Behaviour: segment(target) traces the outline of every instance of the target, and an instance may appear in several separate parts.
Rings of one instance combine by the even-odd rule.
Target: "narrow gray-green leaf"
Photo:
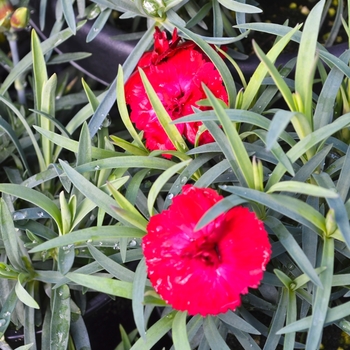
[[[172,336],[174,344],[175,350],[191,350],[191,347],[189,341],[186,326],[187,311],[183,312],[179,311],[175,316],[172,327]]]
[[[19,77],[31,66],[32,62],[32,53],[30,52],[18,63],[14,69],[12,69],[10,73],[0,86],[0,95],[3,95],[15,80]],[[73,34],[69,28],[68,28],[56,34],[51,36],[41,44],[41,49],[43,54],[45,54],[65,41],[70,38]],[[80,29],[87,21],[83,21],[78,23],[77,29]]]
[[[105,277],[92,276],[84,274],[76,273],[69,273],[65,276],[79,285],[81,285],[96,291],[116,296],[125,298],[130,299],[132,298],[132,283],[113,279]]]
[[[263,11],[259,8],[248,4],[243,3],[233,0],[219,0],[220,3],[226,8],[236,12],[249,13],[259,13]]]
[[[311,117],[312,99],[312,87],[314,78],[312,73],[315,71],[315,60],[317,41],[321,17],[324,6],[325,0],[320,0],[313,8],[310,12],[304,24],[303,30],[297,57],[295,80],[295,89],[301,98],[304,105],[306,116],[310,118]],[[312,121],[309,119],[310,125]]]
[[[336,223],[348,247],[350,247],[350,228],[349,221],[346,209],[343,201],[339,196],[335,198],[325,198],[330,208],[334,209]],[[324,172],[319,174],[312,174],[318,184],[323,187],[335,190],[335,186],[330,176]]]
[[[74,35],[76,34],[76,30],[75,15],[72,2],[71,0],[61,0],[63,12],[65,19],[70,29]]]
[[[70,53],[62,53],[50,59],[51,60],[47,62],[47,65],[54,65],[66,63],[70,62],[74,62],[80,60],[90,57],[92,54],[89,52],[74,52]]]
[[[228,312],[221,314],[217,316],[225,323],[235,328],[244,332],[245,332],[258,335],[261,334],[260,332],[249,323],[240,317],[234,312],[229,310]]]
[[[25,321],[23,325],[24,335],[24,343],[26,344],[30,344],[30,343],[34,344],[34,349],[37,345],[36,335],[35,322],[35,314],[37,311],[36,309],[31,307],[27,305],[24,305],[24,315]],[[33,297],[35,288],[34,285],[36,284],[33,280],[26,285],[28,293]]]
[[[328,198],[339,198],[339,196],[334,190],[325,188],[315,185],[307,183],[300,182],[294,181],[281,181],[271,186],[267,192],[267,193],[280,192],[285,191],[283,192],[299,193],[312,196]]]
[[[235,125],[232,123],[226,114],[224,109],[218,101],[210,90],[205,86],[203,86],[205,92],[210,102],[213,107],[218,118],[226,134],[231,150],[234,155],[236,160],[248,186],[253,189],[254,185],[253,170],[251,161],[245,148],[240,138]]]
[[[58,250],[57,260],[58,268],[59,272],[63,274],[64,275],[68,273],[71,269],[73,265],[75,258],[75,249],[74,245],[66,245],[68,246],[59,247]]]
[[[12,216],[3,198],[0,198],[0,236],[3,242],[7,257],[12,266],[19,271],[24,270],[24,264],[21,258],[21,253],[19,247],[19,243],[17,240],[17,232],[14,225],[13,221]]]
[[[68,234],[53,238],[43,243],[38,245],[30,250],[31,253],[39,252],[45,250],[51,249],[63,246],[68,246],[72,244],[80,245],[78,244],[86,245],[86,242],[107,242],[105,241],[117,242],[118,238],[140,238],[144,236],[145,232],[142,230],[135,228],[119,226],[120,225],[111,225],[107,226],[95,226],[71,232]]]
[[[86,42],[90,42],[95,39],[95,38],[101,31],[109,18],[112,11],[111,9],[104,9],[106,10],[102,11],[91,27],[86,39]]]
[[[189,164],[191,160],[189,160],[177,164],[166,170],[159,176],[152,186],[149,193],[147,203],[148,210],[150,215],[153,215],[153,207],[157,197],[158,197],[159,193],[163,187],[169,180],[172,176],[178,172],[183,168]]]
[[[134,141],[137,146],[142,149],[146,151],[146,149],[142,141],[134,127],[133,124],[130,119],[125,98],[124,83],[124,75],[123,70],[121,66],[120,65],[118,69],[117,82],[117,103],[119,112],[122,120],[126,128],[130,134]]]
[[[211,121],[203,121],[203,123],[207,128],[219,146],[226,159],[229,161],[231,168],[238,180],[242,186],[247,185],[246,180],[241,168],[240,168],[233,152],[232,147],[228,141],[226,136],[222,130],[215,122]]]
[[[77,166],[90,162],[91,162],[92,158],[91,141],[91,140],[88,128],[86,123],[84,123],[80,134],[79,141],[79,146],[77,154]]]
[[[322,85],[322,89],[320,93],[315,107],[314,118],[314,129],[316,130],[330,123],[333,119],[333,115],[334,103],[344,76],[344,73],[338,68],[334,66],[329,73],[326,80]],[[348,49],[338,58],[347,64],[350,58],[350,51]]]
[[[328,309],[325,324],[328,325],[338,320],[340,320],[350,315],[350,302],[348,302]],[[306,331],[311,325],[311,321],[312,315],[304,318],[286,326],[280,329],[278,332],[280,334],[291,332]]]
[[[290,160],[294,162],[304,154],[308,150],[317,144],[327,139],[332,135],[350,123],[350,113],[347,113],[338,118],[332,123],[321,128],[315,131],[308,135],[300,141],[294,146],[286,153]],[[278,164],[273,171],[266,186],[265,185],[266,190],[275,183],[279,182],[279,181],[285,172],[285,169],[283,165]]]
[[[129,282],[133,282],[136,277],[134,272],[128,269],[122,265],[116,262],[109,257],[104,254],[90,243],[87,244],[88,248],[95,261],[99,263],[105,270],[116,278],[123,281]],[[147,274],[144,275],[147,276]]]
[[[268,68],[261,62],[254,72],[244,92],[243,96],[242,109],[248,109],[256,96],[258,91],[260,88],[262,82],[266,75]],[[292,38],[301,26],[297,26],[295,29],[288,28],[289,32],[285,33],[283,37],[274,45],[266,55],[266,57],[270,62],[274,63],[277,58],[284,48]],[[242,29],[245,26],[240,26]]]
[[[63,148],[71,151],[75,153],[78,153],[79,146],[79,142],[66,137],[44,129],[37,126],[33,126],[34,129],[57,145]],[[91,157],[97,159],[101,158],[116,157],[122,154],[120,153],[95,147],[91,147]]]
[[[136,269],[133,283],[132,298],[132,309],[135,323],[138,331],[142,338],[146,341],[146,328],[144,310],[144,298],[145,288],[147,277],[147,273],[145,261],[144,259],[141,259]]]
[[[85,350],[91,349],[91,346],[88,332],[82,316],[80,315],[77,320],[72,320],[71,324],[70,325],[70,333],[76,347],[76,349],[81,349],[79,350],[87,349]]]
[[[131,350],[149,350],[154,349],[153,347],[171,328],[173,321],[175,315],[177,311],[173,311],[162,318],[153,325],[147,330],[147,335],[146,339],[139,338],[133,346]]]
[[[330,300],[334,262],[334,240],[331,238],[325,238],[323,242],[323,249],[321,263],[320,265],[326,267],[326,270],[321,273],[320,278],[323,286],[322,290],[320,287],[317,288],[313,303],[317,307],[314,306],[311,321],[311,325],[308,334],[306,344],[306,349],[311,350],[315,350],[319,348],[317,347],[321,340],[324,324],[326,320],[327,313]]]
[[[54,116],[55,112],[56,89],[57,85],[57,78],[56,73],[43,83],[41,94],[42,92],[40,110],[49,115]],[[45,169],[40,169],[43,171],[47,168],[49,164],[53,163],[55,160],[53,156],[53,148],[54,144],[48,139],[44,137],[41,137],[41,145],[46,165]],[[43,116],[40,116],[40,126],[47,130],[54,131],[54,125],[51,120]]]
[[[211,348],[212,349],[228,350],[230,349],[224,340],[219,332],[218,328],[212,316],[207,316],[204,321],[203,324],[203,328],[205,337]]]
[[[280,339],[281,335],[276,332],[282,327],[284,323],[286,318],[286,314],[288,299],[288,291],[286,288],[282,288],[281,294],[278,302],[278,306],[273,316],[272,322],[269,326],[269,330],[267,338],[264,349],[276,349],[277,346]]]
[[[4,130],[7,134],[15,146],[20,157],[22,161],[28,175],[31,176],[31,171],[29,165],[27,161],[27,157],[17,136],[15,132],[12,128],[10,124],[4,119],[0,117],[0,128]]]
[[[0,184],[0,191],[22,199],[34,204],[46,211],[56,222],[61,229],[61,218],[60,211],[53,201],[40,192],[20,185],[14,184]]]
[[[239,196],[264,205],[273,210],[283,214],[291,218],[297,222],[301,223],[320,233],[325,231],[325,219],[320,213],[304,202],[298,199],[292,197],[279,194],[268,194],[261,192],[236,186],[224,186],[223,189]]]
[[[90,120],[88,125],[89,127],[91,138],[95,135],[106,116],[115,102],[116,96],[115,97],[116,85],[116,78],[111,84],[109,88],[99,106]],[[155,26],[151,25],[137,44],[132,51],[133,54],[129,56],[126,60],[123,65],[124,73],[124,78],[127,80],[132,73],[142,55],[149,47],[153,39],[154,27]],[[133,2],[128,1],[129,5]]]
[[[346,153],[343,165],[340,172],[339,179],[337,182],[336,187],[340,197],[341,198],[343,202],[345,202],[348,196],[350,187],[350,175],[349,177],[350,171],[350,147],[348,147],[347,153]]]
[[[19,300],[20,300],[26,305],[33,308],[38,309],[39,309],[39,305],[38,304],[33,298],[26,290],[22,284],[25,278],[23,274],[19,274],[18,277],[17,284],[16,282],[15,288],[16,294]]]
[[[247,200],[235,195],[231,195],[224,198],[217,203],[212,206],[203,216],[198,223],[195,228],[195,230],[199,230],[202,228],[217,217],[233,207],[247,202]]]
[[[117,211],[112,208],[117,207],[116,201],[110,197],[105,193],[90,182],[82,175],[72,168],[69,165],[62,161],[60,161],[61,166],[69,178],[78,190],[97,205],[111,216],[121,222],[127,226],[132,226],[137,223],[133,219],[128,212],[124,211]],[[142,223],[139,228],[144,229]]]
[[[52,290],[52,314],[50,328],[50,341],[51,349],[60,350],[66,350],[68,345],[69,337],[69,332],[71,319],[70,300],[70,293],[69,288],[66,284],[56,289]]]
[[[271,228],[287,251],[297,264],[300,269],[311,279],[314,284],[321,288],[322,288],[322,284],[318,276],[306,255],[305,254],[290,232],[287,229],[280,221],[273,217],[269,217],[265,220],[265,224]]]
[[[46,82],[48,78],[47,76],[46,65],[38,36],[34,30],[32,30],[31,37],[31,45],[33,65],[33,72],[35,84],[35,101],[37,109],[41,109],[41,103],[43,87]]]
[[[271,150],[271,149],[273,145],[278,139],[289,123],[292,118],[294,117],[295,113],[296,112],[292,112],[283,110],[278,110],[273,117],[271,123],[270,127],[269,127],[266,139],[266,146],[267,150]]]
[[[13,288],[7,297],[4,301],[4,303],[2,306],[0,314],[0,318],[4,320],[5,322],[0,325],[0,337],[4,337],[3,336],[9,325],[11,320],[11,315],[12,315],[17,303],[18,299],[17,294],[16,296],[15,288]]]

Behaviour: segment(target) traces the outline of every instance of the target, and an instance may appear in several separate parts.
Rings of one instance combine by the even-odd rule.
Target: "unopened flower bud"
[[[27,27],[29,22],[29,12],[28,8],[24,7],[19,7],[21,8],[16,9],[12,16],[11,15],[10,23],[12,28],[17,29],[23,29]]]
[[[326,233],[327,237],[330,237],[337,229],[337,224],[335,218],[335,214],[334,209],[329,209],[329,210],[326,216]]]
[[[17,280],[18,276],[18,272],[16,271],[10,266],[4,263],[0,262],[0,278],[8,279],[12,279]]]
[[[297,92],[293,94],[293,99],[296,107],[299,112],[303,112],[304,110],[304,104],[300,94]]]
[[[145,11],[148,15],[160,17],[163,17],[165,6],[164,2],[161,0],[144,0],[142,6]]]
[[[253,175],[254,179],[254,183],[255,189],[259,191],[263,191],[263,182],[264,178],[263,167],[261,160],[257,160],[255,156],[254,156],[252,160]]]
[[[10,19],[11,15],[13,12],[13,8],[9,1],[5,0],[0,0],[0,31],[2,31],[1,28],[2,26],[2,29],[9,29],[10,27]]]
[[[243,88],[239,90],[237,94],[236,100],[236,104],[235,108],[237,109],[241,109],[243,101],[243,98],[244,92]]]
[[[96,4],[91,4],[86,10],[86,16],[88,20],[92,20],[96,18],[101,12],[101,11],[100,7]]]

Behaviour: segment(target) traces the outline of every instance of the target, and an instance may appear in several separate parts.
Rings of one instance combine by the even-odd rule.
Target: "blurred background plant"
[[[318,348],[322,341],[328,350],[335,344],[334,333],[345,345],[349,329],[348,288],[350,281],[348,260],[350,256],[348,127],[350,123],[348,81],[350,76],[348,44],[349,38],[348,3],[327,1],[280,1],[276,7],[265,1],[147,1],[107,0],[85,1],[15,1],[0,1],[1,28],[5,39],[1,47],[0,125],[1,199],[0,208],[0,345],[6,349],[10,326],[23,331],[24,349],[97,349],[92,340],[98,321],[90,328],[85,314],[98,291],[128,306],[123,316],[105,322],[114,324],[113,342],[103,348],[132,349],[233,349]],[[253,209],[269,230],[273,254],[261,285],[242,297],[242,306],[234,312],[203,318],[172,310],[154,291],[147,277],[140,242],[151,214],[165,210],[186,183],[218,189],[225,197],[198,224],[203,225],[234,206],[242,203]],[[144,146],[142,136],[130,122],[124,94],[124,85],[144,52],[152,48],[155,25],[172,32],[176,26],[184,39],[195,41],[220,71],[230,99],[225,109],[209,92],[203,104],[211,106],[212,110],[198,111],[175,122],[201,121],[214,137],[215,143],[190,148],[182,138],[171,159],[162,158],[162,151],[149,152]],[[160,120],[165,126],[170,119],[145,78],[145,86]],[[120,57],[104,43],[97,50],[95,46],[106,30],[114,34],[111,47],[127,49]],[[253,52],[261,64],[255,64],[251,73],[244,70],[244,64]],[[225,62],[208,44],[227,45]],[[121,339],[115,335],[120,323],[125,324],[128,317],[133,320],[127,331],[120,327]],[[178,145],[177,129],[169,127],[168,134],[174,145]],[[345,44],[334,54],[326,49],[341,40]],[[97,75],[105,66],[111,71],[109,81]],[[106,59],[83,63],[105,50]],[[86,50],[77,52],[74,38],[83,43]],[[286,53],[296,52],[277,65],[273,63]],[[28,11],[32,14],[29,23],[34,31],[27,27]],[[271,8],[282,11],[271,15]],[[332,329],[331,344],[326,344]],[[109,26],[123,32],[109,31]]]

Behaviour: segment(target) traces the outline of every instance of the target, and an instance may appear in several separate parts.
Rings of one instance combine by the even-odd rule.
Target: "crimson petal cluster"
[[[173,120],[193,113],[193,106],[203,110],[208,108],[199,107],[196,102],[207,97],[201,85],[204,83],[216,97],[227,103],[228,99],[226,90],[222,82],[222,78],[214,65],[194,42],[181,42],[175,28],[171,40],[167,39],[166,32],[156,28],[154,36],[154,50],[144,54],[138,63],[138,67],[142,68],[151,84],[168,113]],[[125,84],[125,93],[126,101],[131,110],[130,118],[139,130],[143,130],[146,142],[146,147],[151,150],[175,150],[174,146],[161,126],[148,98],[138,71],[137,69]],[[194,144],[197,132],[202,122],[195,122],[191,123],[176,124],[179,131],[190,143]],[[199,145],[215,141],[207,131],[200,136]]]
[[[151,217],[142,245],[150,280],[155,289],[165,301],[175,309],[183,311],[187,310],[190,315],[215,315],[237,308],[241,302],[240,295],[248,293],[248,287],[257,288],[263,276],[263,272],[270,258],[271,248],[267,233],[262,222],[257,218],[255,214],[244,207],[238,206],[231,209],[226,213],[222,214],[202,229],[195,231],[196,225],[206,212],[223,197],[213,190],[208,188],[197,188],[191,185],[185,185],[180,195],[174,197],[172,203],[168,209]]]

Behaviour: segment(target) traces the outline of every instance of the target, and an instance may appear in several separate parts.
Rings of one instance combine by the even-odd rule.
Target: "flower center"
[[[170,115],[174,118],[172,119],[176,119],[182,116],[182,111],[183,107],[186,102],[188,98],[188,93],[187,95],[181,90],[178,94],[170,99],[168,106],[168,111],[169,109]]]
[[[202,248],[195,256],[195,258],[199,259],[207,266],[216,266],[220,264],[221,260],[221,256],[217,245],[215,244],[214,246],[210,246],[210,247],[207,245],[202,247]]]

